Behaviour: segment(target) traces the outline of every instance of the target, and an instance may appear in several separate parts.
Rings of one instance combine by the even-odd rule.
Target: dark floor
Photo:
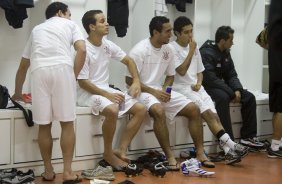
[[[244,158],[241,163],[234,166],[225,165],[224,162],[216,162],[216,168],[212,169],[203,169],[216,172],[215,176],[208,178],[204,178],[196,176],[186,176],[180,172],[168,172],[163,179],[152,175],[147,169],[143,171],[142,175],[135,177],[129,178],[124,175],[124,173],[115,173],[116,179],[115,181],[111,182],[111,184],[117,184],[122,181],[129,180],[137,184],[187,184],[185,183],[194,184],[282,184],[282,159],[273,159],[267,158],[266,153],[249,153],[249,155]],[[35,184],[49,184],[53,183],[60,184],[62,183],[62,174],[57,174],[56,180],[52,182],[43,182],[40,177],[36,178]],[[90,184],[89,180],[83,180],[82,184]]]

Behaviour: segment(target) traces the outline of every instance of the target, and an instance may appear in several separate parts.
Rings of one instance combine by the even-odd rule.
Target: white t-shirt
[[[204,67],[202,61],[201,55],[198,48],[196,48],[189,67],[185,75],[183,76],[180,75],[176,72],[174,80],[174,84],[175,88],[178,84],[185,85],[193,85],[197,83],[197,73],[203,72],[205,68]],[[184,61],[188,55],[189,49],[189,44],[187,47],[183,47],[179,45],[176,41],[172,41],[174,42],[170,42],[169,45],[172,49],[175,57],[175,68],[179,67]]]
[[[46,20],[45,22],[38,25],[33,29],[25,48],[22,57],[27,58],[25,59],[30,59],[30,63],[31,71],[33,71],[38,68],[60,64],[67,64],[73,67],[73,62],[71,50],[71,46],[78,40],[84,40],[83,34],[77,24],[72,21],[68,19],[55,16]]]
[[[132,49],[129,54],[129,56],[133,58],[137,66],[138,71],[140,80],[142,83],[148,86],[156,88],[161,88],[164,75],[171,76],[175,75],[174,61],[174,57],[171,49],[168,45],[164,45],[160,48],[156,48],[151,45],[150,39],[145,39],[136,44]]]
[[[87,40],[86,41],[86,45],[87,53],[85,63],[78,77],[78,79],[87,79],[89,80],[94,84],[101,87],[108,87],[109,83],[109,66],[110,58],[112,58],[118,61],[121,61],[126,55],[126,54],[121,48],[111,41],[103,38],[101,46],[97,47],[95,46]]]

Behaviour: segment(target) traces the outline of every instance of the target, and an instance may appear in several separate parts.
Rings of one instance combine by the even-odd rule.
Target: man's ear
[[[59,10],[57,14],[57,16],[62,17],[64,15],[62,11],[63,10]]]
[[[94,24],[90,24],[89,27],[89,29],[95,31],[95,25]]]

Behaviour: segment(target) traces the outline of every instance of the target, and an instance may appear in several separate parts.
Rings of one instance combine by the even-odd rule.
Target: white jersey
[[[203,65],[201,56],[198,48],[196,48],[189,67],[185,75],[183,76],[180,75],[176,72],[174,80],[174,87],[178,88],[176,87],[179,85],[193,85],[197,83],[197,73],[199,73],[203,71],[205,69]],[[186,47],[182,47],[175,41],[169,43],[169,47],[170,45],[172,49],[175,57],[175,68],[179,67],[184,61],[188,55],[189,49],[189,45]]]
[[[151,87],[157,88],[161,88],[164,75],[171,76],[175,75],[174,60],[173,54],[171,49],[168,45],[164,45],[160,48],[156,48],[151,45],[150,39],[145,39],[136,44],[132,49],[129,54],[129,56],[133,58],[136,64],[138,70],[140,81],[144,84]]]
[[[83,34],[77,24],[72,21],[68,19],[55,16],[38,25],[33,29],[22,56],[27,59],[30,59],[30,63],[31,71],[37,70],[37,68],[56,65],[61,64],[65,64],[73,66],[73,62],[71,50],[71,46],[78,40],[84,40]]]
[[[109,84],[109,63],[111,58],[116,59],[114,60],[121,61],[126,55],[126,54],[121,48],[111,41],[106,39],[102,39],[102,44],[98,47],[94,45],[87,40],[86,43],[87,52],[86,59],[85,63],[78,77],[78,79],[87,79],[97,86],[102,87],[107,87]]]

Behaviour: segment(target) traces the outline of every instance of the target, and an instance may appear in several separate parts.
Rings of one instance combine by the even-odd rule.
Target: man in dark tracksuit
[[[265,145],[256,139],[257,129],[256,106],[256,100],[254,95],[248,91],[243,89],[243,86],[238,78],[237,73],[235,69],[233,61],[230,54],[230,49],[233,44],[233,37],[234,31],[231,27],[227,26],[222,26],[217,29],[215,37],[215,42],[209,40],[204,43],[200,49],[200,51],[205,69],[203,73],[204,78],[203,81],[203,85],[208,93],[211,97],[215,103],[216,109],[223,126],[226,131],[234,141],[234,137],[233,133],[229,108],[229,102],[240,103],[242,104],[241,112],[243,121],[243,125],[240,132],[241,134],[241,138],[240,142],[245,145],[251,147],[260,149]]]

